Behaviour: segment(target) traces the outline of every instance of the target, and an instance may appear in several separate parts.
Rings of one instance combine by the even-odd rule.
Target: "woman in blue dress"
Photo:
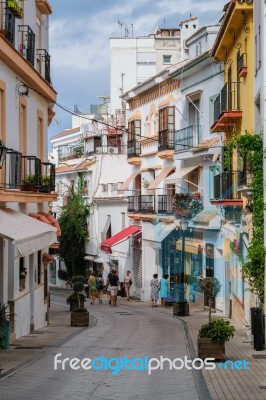
[[[163,277],[160,282],[160,288],[161,306],[164,307],[165,307],[166,303],[166,298],[167,298],[169,282],[168,279],[169,275],[168,274],[164,274]]]

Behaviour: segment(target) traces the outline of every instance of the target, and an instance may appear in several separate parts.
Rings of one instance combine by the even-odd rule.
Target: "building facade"
[[[50,57],[48,51],[49,16],[52,11],[48,1],[23,1],[1,2],[0,7],[0,152],[1,160],[0,171],[0,304],[7,303],[13,317],[11,329],[12,335],[17,338],[45,325],[48,302],[48,289],[47,284],[48,266],[52,259],[48,253],[49,245],[57,240],[57,228],[51,225],[55,223],[44,219],[48,212],[48,203],[56,198],[54,192],[55,166],[47,161],[47,128],[54,114],[52,106],[56,99],[56,93],[51,84],[50,65]]]

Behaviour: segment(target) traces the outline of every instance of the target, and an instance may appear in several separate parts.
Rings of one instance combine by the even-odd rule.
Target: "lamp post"
[[[187,315],[186,311],[185,290],[185,238],[185,234],[187,230],[189,221],[182,219],[180,222],[180,228],[182,240],[181,262],[181,269],[180,284],[179,289],[180,287],[179,296],[179,309],[178,314],[179,316],[183,316]]]

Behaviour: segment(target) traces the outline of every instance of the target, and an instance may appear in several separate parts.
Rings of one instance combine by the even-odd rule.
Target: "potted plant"
[[[35,176],[31,174],[29,175],[27,175],[22,182],[23,189],[24,187],[26,191],[35,191]]]
[[[225,321],[224,319],[215,319],[202,326],[199,332],[198,339],[198,357],[202,359],[208,358],[212,358],[216,359],[221,360],[226,358],[225,351],[225,342],[229,341],[230,338],[234,336],[235,328],[231,325],[229,321]]]
[[[86,300],[86,296],[81,293],[80,292],[78,296],[78,293],[74,291],[71,295],[70,294],[66,300],[67,304],[71,305],[70,306],[70,311],[73,311],[81,307],[82,308],[84,307],[84,303]]]
[[[85,297],[84,295],[80,294],[84,289],[84,284],[81,282],[75,282],[73,286],[74,292],[77,293],[78,301],[78,307],[77,309],[72,311],[71,314],[71,326],[88,326],[89,324],[89,313],[85,307],[84,309],[84,301],[83,303],[83,307],[80,298],[81,295]]]
[[[208,316],[209,314],[209,322],[201,327],[199,332],[197,344],[198,344],[198,356],[203,359],[209,357],[217,359],[225,359],[225,342],[229,340],[231,336],[233,338],[234,327],[230,325],[229,321],[225,321],[222,319],[216,319],[212,321],[211,316],[212,311],[211,306],[212,302],[219,293],[221,288],[221,285],[218,279],[214,277],[207,277],[199,280],[199,291],[208,297],[209,305]]]
[[[0,336],[2,337],[1,341],[1,345],[2,349],[7,350],[9,349],[10,333],[10,317],[9,308],[7,304],[6,303],[2,305],[0,302]]]
[[[49,175],[45,175],[41,177],[41,183],[42,187],[41,188],[41,192],[47,193],[51,191],[51,179]]]
[[[21,5],[21,1],[15,0],[7,0],[7,8],[11,11],[14,16],[20,19],[23,18],[23,8],[19,5]]]

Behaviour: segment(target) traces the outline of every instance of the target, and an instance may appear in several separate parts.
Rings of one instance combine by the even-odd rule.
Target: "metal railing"
[[[215,200],[230,199],[238,199],[240,195],[237,193],[237,189],[239,180],[239,172],[235,172],[227,171],[229,172],[224,172],[221,174],[215,176],[214,179],[214,196],[213,196]]]
[[[189,151],[190,149],[200,143],[202,135],[202,126],[200,125],[192,125],[175,131],[175,152]]]
[[[20,25],[18,26],[19,32],[19,51],[22,56],[33,66],[34,66],[35,58],[35,35],[31,28],[27,25]]]
[[[138,196],[128,196],[128,212],[153,213],[155,213],[155,196],[153,195],[140,195]]]
[[[50,67],[50,56],[46,49],[37,49],[37,59],[39,71],[40,73],[45,79],[49,84],[51,84]]]
[[[231,83],[226,83],[220,93],[216,99],[214,103],[214,121],[217,121],[222,113],[228,111],[235,111],[240,110],[240,83],[238,82],[229,82]]]

